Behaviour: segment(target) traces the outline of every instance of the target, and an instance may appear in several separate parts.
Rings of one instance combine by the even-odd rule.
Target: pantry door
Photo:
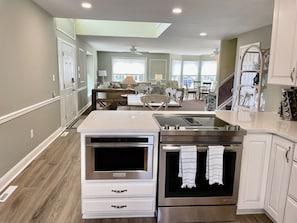
[[[60,85],[61,107],[61,123],[63,127],[68,126],[76,117],[78,112],[77,103],[76,79],[75,60],[75,46],[62,40],[63,39],[58,39],[58,47],[59,69]]]

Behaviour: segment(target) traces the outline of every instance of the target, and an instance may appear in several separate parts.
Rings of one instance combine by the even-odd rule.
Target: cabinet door
[[[283,220],[285,205],[287,196],[289,180],[292,161],[294,145],[292,142],[285,139],[277,136],[273,136],[272,140],[272,144],[270,160],[266,193],[265,204],[265,209],[267,212],[276,222],[281,223]]]
[[[271,46],[271,52],[269,66],[269,70],[268,83],[274,84],[289,85],[294,85],[296,81],[296,46],[296,30],[297,32],[296,25],[297,17],[296,0],[275,0],[273,20],[273,24]]]
[[[293,162],[291,174],[290,181],[289,190],[288,195],[293,198],[293,199],[297,201],[297,162]],[[297,219],[296,217],[296,221],[297,223]]]
[[[286,205],[285,217],[284,218],[284,223],[296,223],[297,219],[297,202],[289,197],[288,197]]]
[[[244,139],[242,160],[239,191],[238,208],[238,212],[246,212],[246,210],[255,209],[264,209],[264,202],[269,160],[272,136],[271,134],[247,134]]]

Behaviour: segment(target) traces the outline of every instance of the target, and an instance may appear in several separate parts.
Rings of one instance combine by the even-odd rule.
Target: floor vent
[[[14,192],[17,187],[18,186],[9,186],[0,196],[0,202],[5,202],[10,195]]]

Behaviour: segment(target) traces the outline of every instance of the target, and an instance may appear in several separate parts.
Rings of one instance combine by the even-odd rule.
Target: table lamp
[[[105,70],[99,70],[98,73],[99,78],[100,76],[100,81],[99,79],[100,83],[104,83],[105,79],[104,81],[104,77],[108,76],[107,75],[107,71]]]
[[[131,89],[131,85],[136,83],[136,82],[133,77],[134,76],[126,76],[126,77],[122,82],[123,84],[127,84],[127,89]]]
[[[158,87],[160,85],[163,78],[163,75],[161,74],[155,74],[156,85],[157,83]]]

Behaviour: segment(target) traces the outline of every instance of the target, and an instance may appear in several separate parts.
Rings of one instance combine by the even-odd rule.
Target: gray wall
[[[136,57],[143,58],[147,58],[147,75],[149,75],[149,60],[152,59],[158,59],[167,60],[167,72],[165,75],[164,79],[168,79],[169,75],[169,70],[170,66],[169,61],[169,54],[158,53],[154,53],[150,54],[151,53],[145,53],[142,55],[135,55],[130,53],[126,53],[110,52],[98,51],[97,57],[98,59],[98,70],[106,70],[107,72],[108,77],[106,78],[107,82],[112,80],[112,57],[129,57],[138,58]],[[146,81],[150,81],[148,76]]]
[[[43,102],[52,98],[53,91],[57,96],[59,92],[58,71],[56,39],[53,18],[50,16],[29,0],[1,0],[0,15],[0,27],[1,31],[0,40],[0,111],[0,118],[30,106]],[[1,177],[45,139],[60,127],[60,102],[57,100],[49,104],[12,120],[0,123],[0,177]],[[34,138],[30,139],[30,129],[34,129]],[[56,76],[56,82],[51,78],[54,73]]]
[[[239,47],[245,45],[257,42],[260,42],[260,47],[264,49],[270,48],[272,29],[272,25],[270,25],[245,33],[244,33],[238,36],[237,45],[237,51],[236,55],[238,56],[239,52]],[[265,111],[270,111],[277,112],[278,110],[279,105],[281,96],[281,90],[283,86],[277,85],[273,85],[267,84],[265,99]],[[239,60],[240,59],[236,58],[236,66],[238,66]]]
[[[198,61],[200,62],[204,60],[213,60],[214,58],[213,56],[207,55],[201,56],[193,55],[195,56],[189,55],[174,55],[162,53],[146,53],[142,55],[134,55],[130,53],[108,52],[98,51],[98,62],[99,70],[106,70],[108,75],[108,77],[104,79],[111,82],[112,78],[112,57],[132,57],[136,58],[139,57],[143,57],[147,58],[147,82],[155,80],[149,77],[150,68],[150,64],[149,62],[152,58],[152,60],[157,59],[166,60],[167,62],[167,72],[163,78],[163,79],[170,80],[171,74],[171,61],[175,59],[181,60],[182,61],[189,60]],[[199,69],[201,69],[201,64],[199,64]],[[178,84],[181,86],[181,83]]]
[[[221,42],[219,64],[219,76],[218,85],[219,85],[228,77],[232,74],[234,73],[235,65],[236,54],[237,44],[237,37],[236,39],[226,40],[222,40]]]
[[[79,48],[83,49],[82,58],[86,58],[87,54],[94,56],[94,72],[97,68],[97,52],[78,38],[74,40],[57,30],[54,18],[30,0],[1,0],[0,7],[0,27],[1,31],[0,40],[0,144],[0,178],[5,174],[46,139],[61,127],[59,91],[59,83],[57,41],[57,37],[63,39]],[[87,83],[79,81],[78,90],[78,111],[81,111],[91,101],[87,94]],[[13,118],[12,115],[30,107],[34,108],[23,114]],[[34,130],[34,136],[31,140],[30,133],[31,128]],[[86,67],[87,66],[81,65],[82,61],[77,60],[77,65]],[[43,104],[40,107],[36,107],[37,104]],[[82,71],[86,76],[86,70]],[[53,75],[55,75],[55,81],[53,81]],[[9,119],[5,117],[12,117]]]

